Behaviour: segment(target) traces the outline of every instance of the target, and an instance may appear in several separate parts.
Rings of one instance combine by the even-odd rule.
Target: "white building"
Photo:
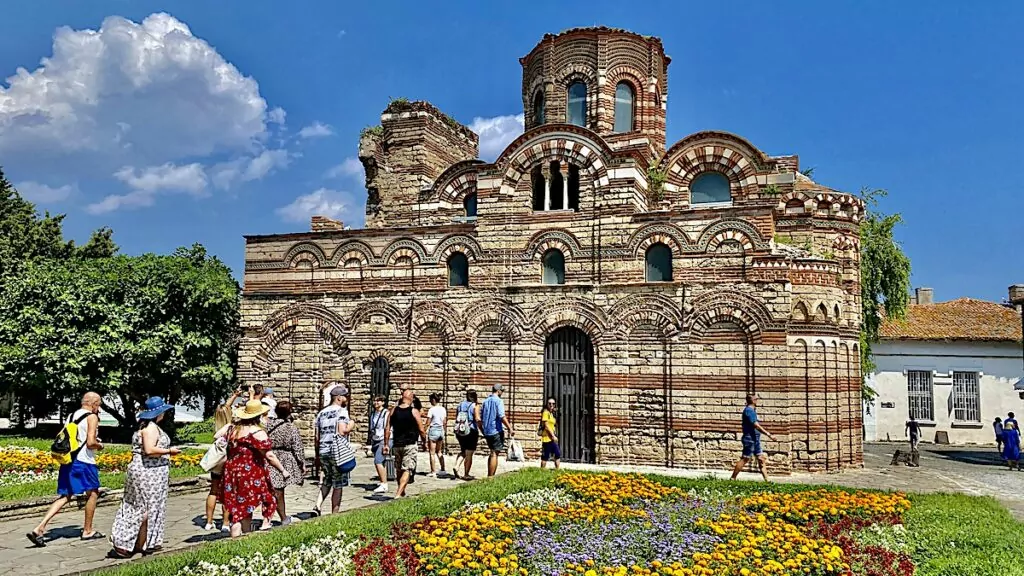
[[[879,394],[872,404],[865,406],[864,423],[866,441],[902,441],[906,439],[905,426],[911,414],[922,424],[922,442],[948,442],[952,444],[994,444],[993,420],[997,417],[1006,418],[1007,412],[1014,411],[1019,419],[1024,419],[1024,403],[1014,385],[1024,371],[1022,353],[1022,320],[1018,306],[964,298],[934,304],[931,289],[916,289],[906,320],[885,323],[882,328],[882,341],[873,346],[876,368],[867,381]]]

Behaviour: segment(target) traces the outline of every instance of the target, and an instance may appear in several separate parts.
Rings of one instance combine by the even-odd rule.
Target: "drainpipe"
[[[1011,303],[1021,315],[1022,341],[1022,364],[1024,364],[1024,284],[1018,284],[1009,287],[1009,299]],[[1014,390],[1018,392],[1021,399],[1024,399],[1024,375],[1014,383]],[[1022,366],[1022,373],[1024,373],[1024,366]]]

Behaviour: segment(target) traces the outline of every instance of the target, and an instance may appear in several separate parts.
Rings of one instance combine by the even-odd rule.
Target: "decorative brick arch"
[[[427,300],[415,303],[411,311],[412,317],[410,337],[415,340],[426,330],[432,327],[438,329],[447,344],[453,342],[458,332],[458,327],[462,325],[460,314],[451,305],[439,300]]]
[[[735,323],[745,331],[754,343],[760,343],[762,333],[768,331],[776,331],[782,328],[774,319],[762,301],[746,293],[731,289],[710,290],[695,297],[692,302],[693,310],[686,323],[691,340],[697,341],[705,330],[717,322],[727,321]]]
[[[460,252],[466,255],[469,261],[474,262],[480,259],[483,251],[475,238],[465,235],[450,235],[441,240],[435,249],[432,258],[439,264],[445,264],[453,252]]]
[[[660,243],[667,245],[672,251],[673,257],[681,257],[684,253],[695,251],[695,249],[686,233],[674,224],[665,222],[648,224],[641,227],[632,234],[627,244],[629,254],[639,257],[653,244]]]
[[[666,191],[673,193],[686,191],[685,198],[689,204],[689,186],[695,177],[705,172],[712,171],[719,172],[728,178],[734,200],[759,191],[756,174],[770,170],[770,158],[741,137],[725,132],[708,131],[696,133],[679,141],[666,152],[659,163],[659,168],[666,173]]]
[[[362,362],[362,366],[364,371],[370,370],[375,361],[379,358],[383,358],[388,364],[390,372],[398,372],[404,369],[404,366],[399,362],[391,351],[382,348],[378,348],[371,351]]]
[[[332,266],[336,266],[343,265],[350,260],[354,258],[360,261],[361,266],[368,266],[377,262],[379,259],[375,257],[371,247],[363,242],[356,240],[350,240],[343,243],[336,248],[330,258],[330,262]]]
[[[594,63],[588,62],[572,62],[562,67],[553,77],[555,93],[553,97],[563,99],[565,104],[564,109],[567,117],[560,119],[568,124],[568,90],[570,85],[578,81],[586,84],[586,115],[585,122],[587,127],[591,127],[595,122],[599,105],[599,87],[595,73],[596,67]]]
[[[467,194],[477,190],[477,175],[480,167],[484,165],[483,161],[474,159],[457,162],[448,167],[434,182],[433,190],[435,199],[452,204],[461,203]]]
[[[412,238],[399,238],[392,242],[383,252],[381,258],[382,264],[389,266],[394,265],[397,260],[403,257],[407,257],[411,259],[416,266],[427,261],[426,252],[424,248],[420,242]]]
[[[614,125],[614,100],[618,84],[622,82],[628,83],[633,89],[633,131],[639,131],[646,128],[645,123],[646,118],[643,114],[647,92],[648,83],[641,80],[646,76],[631,66],[625,65],[617,65],[605,73],[606,81],[605,85],[610,90],[609,94],[612,98],[612,113],[609,117]]]
[[[663,337],[672,338],[679,334],[684,319],[677,302],[664,294],[634,294],[616,303],[610,310],[608,314],[611,323],[620,334],[628,335],[641,325],[650,325],[658,328]]]
[[[791,315],[791,320],[802,323],[810,322],[812,317],[809,307],[803,300],[797,300],[794,305]]]
[[[528,131],[514,141],[504,150],[495,163],[503,177],[503,184],[512,188],[523,178],[528,176],[533,166],[544,161],[553,160],[565,161],[575,165],[592,179],[597,187],[607,186],[609,182],[607,167],[613,152],[598,135],[589,129],[573,125],[547,123]]]
[[[579,242],[571,232],[558,229],[548,229],[537,233],[531,238],[524,252],[524,259],[531,259],[539,262],[545,253],[552,248],[560,250],[567,259],[578,258],[584,254]]]
[[[720,245],[727,241],[738,241],[745,251],[756,250],[769,250],[769,243],[763,239],[757,229],[746,220],[729,218],[715,221],[706,227],[701,233],[696,245],[696,251],[701,252],[711,252],[717,250]]]
[[[534,308],[529,315],[532,332],[532,341],[538,345],[542,345],[549,334],[560,327],[567,326],[574,326],[584,331],[596,345],[606,333],[608,325],[607,319],[604,313],[597,305],[590,301],[582,298],[566,296],[561,298],[552,298]]]
[[[507,333],[516,340],[520,339],[529,328],[530,324],[526,315],[515,303],[498,298],[488,298],[470,302],[466,307],[466,311],[464,315],[464,330],[474,341],[482,329],[489,325],[497,325],[500,330]]]
[[[320,304],[307,302],[300,302],[286,306],[270,315],[260,328],[258,334],[261,342],[253,362],[253,367],[257,372],[264,373],[269,369],[274,355],[279,347],[294,331],[300,320],[306,318],[312,318],[317,330],[342,343],[345,341],[344,333],[349,331],[342,318],[332,311]]]
[[[355,307],[349,318],[349,325],[354,330],[363,324],[369,323],[373,316],[382,316],[391,324],[395,327],[396,331],[407,323],[408,319],[407,315],[402,313],[397,307],[386,301],[381,300],[361,303]]]
[[[298,262],[305,261],[310,261],[315,262],[315,268],[321,268],[328,264],[329,261],[321,247],[313,242],[304,241],[297,243],[288,249],[284,256],[283,261],[286,267],[290,268],[295,266]]]

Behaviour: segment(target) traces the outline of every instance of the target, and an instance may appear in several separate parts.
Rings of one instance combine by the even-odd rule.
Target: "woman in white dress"
[[[163,541],[169,477],[170,457],[180,453],[179,449],[170,447],[170,438],[159,425],[173,406],[159,397],[152,397],[145,402],[146,409],[138,414],[139,428],[132,436],[132,459],[128,467],[122,503],[115,518],[111,534],[112,555],[126,558],[137,552],[150,553],[160,549]]]

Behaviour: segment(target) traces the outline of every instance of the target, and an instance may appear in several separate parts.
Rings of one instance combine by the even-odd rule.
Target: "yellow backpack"
[[[78,425],[89,416],[92,412],[87,412],[76,419],[72,420],[73,416],[69,416],[69,422],[63,426],[51,446],[51,455],[58,464],[63,465],[70,464],[77,456],[80,451],[84,446],[79,443],[78,436]]]

